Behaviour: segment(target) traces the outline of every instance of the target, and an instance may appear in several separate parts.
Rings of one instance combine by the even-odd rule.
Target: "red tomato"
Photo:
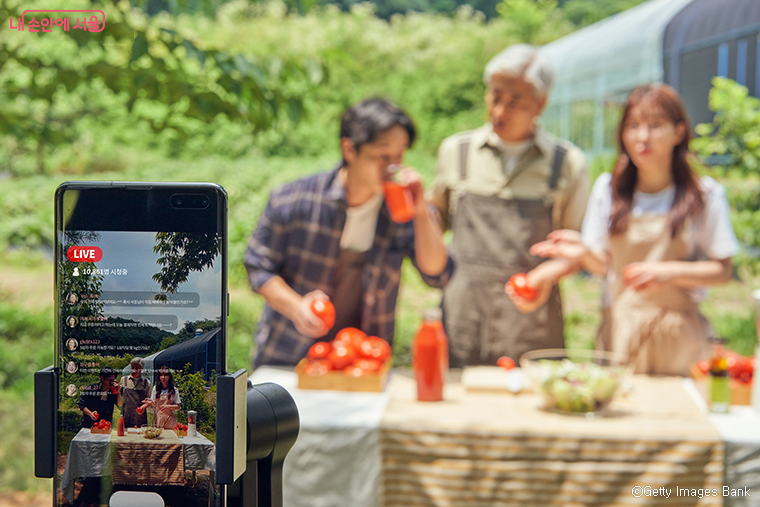
[[[331,343],[323,342],[318,342],[312,345],[307,354],[307,357],[311,359],[325,359],[328,355],[332,348]]]
[[[315,359],[308,362],[304,369],[304,374],[311,376],[319,376],[324,375],[329,372],[332,368],[331,364],[326,360],[319,359]]]
[[[136,410],[138,414],[142,414],[143,412],[143,411],[142,407],[138,406],[136,409]]]
[[[710,369],[710,361],[708,360],[702,360],[697,363],[697,366],[699,370],[702,374],[706,375],[709,373]]]
[[[510,278],[508,283],[517,295],[529,301],[535,300],[538,295],[538,290],[528,284],[527,275],[523,273],[519,273],[514,275]]]
[[[382,362],[378,360],[372,359],[362,359],[355,362],[354,365],[364,370],[368,373],[375,373],[379,371],[382,366]]]
[[[370,337],[361,344],[360,353],[361,356],[368,359],[374,359],[383,362],[391,356],[391,348],[388,342],[378,337]]]
[[[507,370],[512,370],[515,366],[515,362],[511,357],[505,356],[501,356],[497,361],[497,366],[498,366]]]
[[[334,341],[343,342],[341,343],[353,345],[355,348],[359,349],[362,343],[367,339],[367,335],[362,331],[356,328],[348,327],[350,328],[345,328],[338,332]]]
[[[313,300],[310,307],[312,311],[325,325],[329,330],[334,326],[336,315],[334,305],[330,301],[322,300]]]
[[[97,419],[99,418],[99,415],[97,411],[93,411],[95,412],[92,412],[93,416]]]
[[[188,428],[187,425],[182,425],[182,427],[183,431],[187,431]]]
[[[328,354],[328,358],[334,369],[341,370],[353,363],[356,355],[356,349],[351,345],[338,342],[338,344],[334,344],[332,351]]]
[[[364,375],[367,371],[355,364],[343,368],[344,374],[355,377],[360,377]]]

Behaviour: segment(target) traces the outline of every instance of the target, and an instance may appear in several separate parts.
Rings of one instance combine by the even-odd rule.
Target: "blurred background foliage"
[[[253,334],[263,303],[248,287],[242,261],[246,243],[274,186],[334,166],[339,156],[337,137],[340,114],[349,105],[368,96],[389,97],[409,112],[418,127],[419,139],[404,161],[419,170],[428,186],[434,179],[436,148],[445,136],[481,125],[485,119],[482,73],[487,60],[516,41],[543,44],[637,4],[643,0],[382,0],[360,3],[353,0],[130,0],[24,0],[0,0],[0,267],[0,434],[0,489],[47,489],[49,483],[32,478],[31,392],[33,371],[53,363],[52,298],[53,194],[60,182],[73,179],[167,181],[214,181],[223,185],[229,193],[229,263],[230,269],[229,370],[250,367]],[[716,137],[694,143],[700,154],[728,154],[734,157],[714,174],[726,185],[738,237],[751,248],[760,248],[758,216],[758,103],[730,83],[716,83],[714,106],[718,114],[714,126],[700,128]],[[739,352],[748,354],[755,339],[748,285],[738,283],[716,291],[705,309],[717,330],[731,339]],[[564,312],[569,346],[590,348],[599,322],[599,280],[578,277],[562,282],[574,295]],[[420,321],[421,309],[439,304],[439,293],[424,286],[415,270],[404,266],[394,357],[397,365],[409,365],[409,345]],[[25,9],[102,9],[107,14],[104,32],[60,31],[41,34],[7,28]],[[613,157],[590,161],[594,176],[612,167]],[[743,256],[739,267],[756,265],[751,256]]]

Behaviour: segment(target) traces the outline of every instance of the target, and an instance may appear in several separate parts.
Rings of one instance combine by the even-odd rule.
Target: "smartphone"
[[[57,458],[54,503],[55,507],[125,505],[223,507],[225,492],[215,479],[216,405],[216,378],[226,373],[226,322],[228,310],[226,251],[226,191],[217,184],[185,183],[66,182],[55,193],[55,280],[56,312],[55,343],[58,369]]]

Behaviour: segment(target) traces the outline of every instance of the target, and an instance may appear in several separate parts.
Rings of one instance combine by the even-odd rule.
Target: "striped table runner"
[[[415,382],[396,374],[391,385],[391,398],[382,422],[380,446],[383,464],[382,491],[384,506],[437,507],[460,506],[475,507],[543,505],[580,506],[609,505],[721,505],[722,497],[699,497],[699,488],[722,488],[723,446],[719,435],[683,389],[681,378],[635,377],[633,393],[614,402],[607,417],[588,420],[584,417],[567,416],[543,411],[541,398],[535,394],[512,395],[508,394],[468,393],[458,384],[448,384],[444,403],[421,403],[416,401]],[[636,497],[631,493],[634,485],[670,491],[670,498],[647,496]],[[692,492],[698,497],[686,496],[683,487]]]
[[[148,440],[139,435],[129,434],[122,437],[112,436],[112,445],[115,445],[115,459],[113,473],[113,484],[150,485],[184,485],[184,469],[183,445],[175,433],[169,430],[164,430],[158,439]]]

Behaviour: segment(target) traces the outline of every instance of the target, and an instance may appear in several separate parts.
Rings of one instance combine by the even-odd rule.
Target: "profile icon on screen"
[[[71,293],[67,296],[66,300],[70,305],[74,305],[78,303],[78,299],[79,299],[76,293]]]
[[[78,343],[76,339],[72,338],[69,338],[66,343],[66,348],[67,346],[68,350],[73,351],[77,349],[78,347]]]
[[[71,374],[74,374],[77,370],[77,366],[75,362],[73,361],[69,361],[66,366],[66,371]]]
[[[77,387],[73,384],[69,384],[66,389],[66,394],[71,397],[75,396],[77,393]]]
[[[73,329],[74,328],[78,325],[78,319],[74,316],[70,316],[66,318],[66,323],[68,327]]]

